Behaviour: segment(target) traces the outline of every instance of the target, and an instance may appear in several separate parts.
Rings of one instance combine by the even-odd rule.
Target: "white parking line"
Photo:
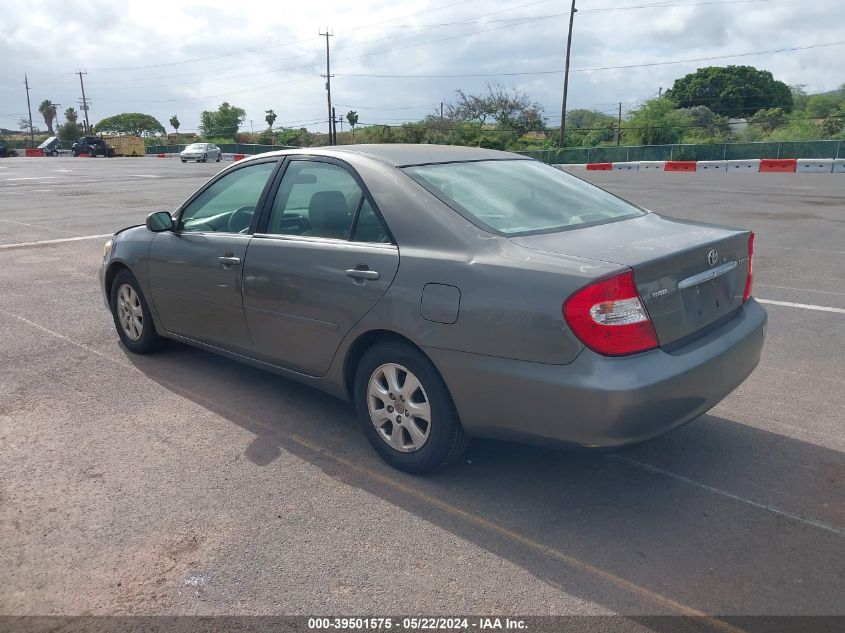
[[[75,232],[66,230],[45,226],[28,223],[16,220],[13,220],[4,218],[0,218],[0,222],[6,222],[18,225],[26,226],[43,230],[54,231],[72,235]]]
[[[828,531],[841,536],[845,534],[845,530],[822,522],[812,518],[792,513],[771,505],[760,503],[733,493],[694,480],[675,473],[623,455],[616,454],[607,456],[632,465],[638,466],[649,471],[667,476],[716,494],[789,518],[796,521]]]
[[[113,236],[112,232],[107,234],[103,234],[82,236],[30,242],[24,242],[9,244],[4,244],[0,245],[0,250],[23,248],[28,247],[78,241],[103,238]]]
[[[845,314],[845,309],[833,307],[789,302],[772,300],[761,299],[757,298],[758,303],[805,309],[809,310],[829,312]]]
[[[759,283],[755,282],[754,285],[756,287],[763,287],[781,289],[791,290],[801,292],[808,292],[812,293],[825,294],[845,296],[845,293],[841,292],[830,291],[826,291],[804,288],[787,287],[783,286]]]
[[[22,177],[6,178],[3,180],[10,181],[34,180],[54,179],[59,177],[53,176],[39,176],[37,177]]]

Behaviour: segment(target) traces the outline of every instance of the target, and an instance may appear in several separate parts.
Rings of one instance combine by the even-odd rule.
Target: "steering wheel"
[[[229,219],[227,228],[228,232],[237,233],[243,233],[247,232],[251,224],[255,209],[255,206],[244,206],[235,210],[231,215]]]

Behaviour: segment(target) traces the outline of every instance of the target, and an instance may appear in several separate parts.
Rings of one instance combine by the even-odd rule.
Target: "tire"
[[[163,339],[158,335],[147,303],[136,278],[128,269],[121,269],[114,278],[110,291],[110,304],[114,322],[118,335],[125,346],[131,351],[138,354],[146,354],[154,352],[161,346]],[[140,328],[136,320],[133,325],[127,328],[121,323],[122,313],[118,304],[128,298],[137,298],[135,308],[140,310]],[[131,293],[123,294],[126,287],[131,289]],[[136,339],[131,333],[136,332],[141,329]]]
[[[181,159],[182,164],[183,163],[186,163],[187,162],[186,159]]]
[[[463,429],[447,386],[430,360],[414,347],[400,340],[388,339],[376,344],[365,352],[356,369],[354,395],[357,416],[369,441],[382,458],[393,467],[406,472],[419,474],[438,469],[457,459],[464,452],[469,440]],[[371,387],[385,393],[384,400],[370,395]],[[408,385],[409,377],[417,380],[419,388]],[[421,417],[414,416],[409,403],[421,413]],[[429,420],[423,425],[427,403]],[[395,381],[388,377],[395,369]],[[396,418],[402,419],[400,425],[395,423]],[[371,407],[377,411],[371,416]],[[402,378],[403,369],[407,374]]]
[[[207,162],[207,154],[204,154],[202,160],[203,163]]]
[[[51,150],[50,155],[53,157],[57,157],[58,155],[58,151],[56,150]]]
[[[223,153],[219,152],[217,154],[216,161],[214,162],[221,162],[222,158],[222,154]]]

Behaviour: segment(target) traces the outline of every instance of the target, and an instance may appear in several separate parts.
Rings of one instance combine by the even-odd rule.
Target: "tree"
[[[678,143],[690,124],[689,116],[682,111],[677,109],[677,104],[670,98],[664,97],[646,101],[643,105],[633,111],[628,122],[624,127],[624,137],[627,143],[638,145],[650,145]]]
[[[277,118],[277,116],[273,110],[271,109],[265,111],[266,117],[265,115],[265,120],[268,124],[270,130],[272,133],[272,128],[274,123]]]
[[[542,106],[531,101],[525,93],[515,88],[508,89],[498,84],[488,84],[486,94],[476,95],[468,95],[461,90],[456,90],[457,103],[448,107],[450,118],[456,121],[470,122],[475,121],[485,125],[489,119],[495,121],[499,127],[514,129],[520,137],[524,131],[533,127],[542,127],[544,120]]]
[[[43,100],[38,109],[43,117],[49,133],[50,135],[54,135],[53,122],[55,121],[57,113],[57,107],[49,100]]]
[[[23,117],[19,119],[19,129],[27,132],[28,133],[37,134],[41,132],[37,125],[33,124],[31,126],[28,118]]]
[[[200,131],[206,136],[217,137],[225,136],[230,137],[234,136],[245,119],[246,113],[243,109],[231,105],[227,102],[223,102],[216,111],[203,111],[201,115]]]
[[[346,118],[350,125],[352,129],[352,136],[354,141],[355,135],[355,128],[358,123],[359,117],[356,111],[350,111],[346,113]]]
[[[718,114],[739,118],[751,116],[760,109],[780,108],[786,112],[791,112],[793,108],[792,92],[785,83],[775,80],[771,72],[759,70],[750,66],[704,67],[675,81],[672,88],[664,95],[677,103],[678,107],[687,108],[703,105]]]
[[[70,107],[65,110],[64,115],[66,123],[58,128],[58,135],[61,140],[76,140],[84,134],[82,128],[78,123],[78,114],[73,107]]]
[[[765,133],[770,133],[785,123],[788,118],[786,113],[781,108],[773,108],[760,110],[750,117],[749,122],[757,127]]]
[[[78,122],[69,120],[64,124],[58,127],[57,136],[62,140],[67,140],[74,141],[83,135],[83,131]]]
[[[94,131],[98,133],[104,132],[108,132],[120,134],[129,134],[139,136],[158,134],[164,134],[166,131],[159,121],[150,115],[141,113],[123,113],[100,120],[94,127]]]
[[[178,130],[180,126],[180,122],[177,116],[177,115],[174,114],[169,120],[170,125],[174,128],[175,131],[178,135]]]

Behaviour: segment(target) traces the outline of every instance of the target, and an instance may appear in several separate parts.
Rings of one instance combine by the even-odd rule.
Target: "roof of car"
[[[314,155],[338,156],[344,154],[357,154],[375,157],[398,167],[427,164],[487,160],[529,159],[527,157],[508,152],[481,148],[444,145],[414,144],[358,144],[309,148],[303,148],[299,150],[289,150],[279,153],[306,153]]]

